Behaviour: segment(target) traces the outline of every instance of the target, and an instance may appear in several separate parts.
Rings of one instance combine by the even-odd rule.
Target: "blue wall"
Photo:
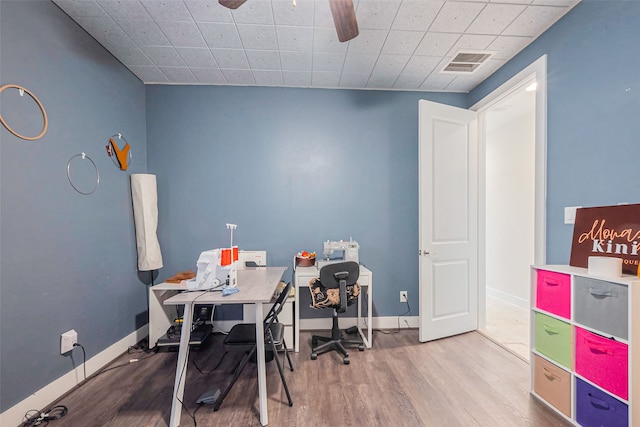
[[[463,107],[466,96],[461,94],[424,94],[404,92],[159,85],[147,87],[148,171],[158,175],[159,235],[165,261],[164,275],[169,276],[180,270],[193,269],[201,251],[229,244],[229,233],[225,226],[228,222],[239,224],[233,238],[241,250],[267,249],[269,264],[291,266],[294,255],[301,250],[322,252],[322,241],[352,238],[360,243],[360,260],[373,271],[375,286],[373,305],[375,317],[404,314],[407,305],[399,303],[398,290],[408,290],[413,302],[413,315],[417,315],[418,277],[418,100],[424,98]],[[309,293],[301,292],[302,318],[319,314],[308,308]]]
[[[638,70],[640,63],[640,2],[622,1],[583,0],[557,24],[552,27],[520,54],[474,90],[470,95],[468,106],[472,105],[541,56],[547,53],[547,125],[547,263],[564,264],[569,262],[573,227],[563,222],[565,206],[598,206],[613,205],[621,202],[640,203],[640,195],[637,172],[640,153],[640,74]]]
[[[137,277],[135,240],[128,173],[146,171],[145,86],[50,1],[4,1],[0,1],[0,85],[11,83],[23,86],[35,94],[44,105],[50,123],[44,138],[34,141],[19,140],[0,125],[0,201],[1,207],[0,234],[0,411],[5,410],[82,363],[82,352],[76,349],[73,357],[59,355],[60,335],[71,328],[75,329],[88,359],[146,323],[146,285]],[[42,117],[34,102],[13,88],[1,93],[3,118],[15,129],[28,136],[36,136],[42,128]],[[67,163],[71,156],[84,152],[94,160],[100,173],[100,184],[94,195],[82,196],[73,189],[67,179]],[[119,132],[133,145],[133,164],[128,172],[118,170],[104,151],[109,137]],[[72,178],[82,191],[89,192],[95,183],[95,172],[86,161],[76,158],[71,165]]]

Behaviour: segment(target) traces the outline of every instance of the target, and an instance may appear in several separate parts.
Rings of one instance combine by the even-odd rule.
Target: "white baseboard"
[[[375,317],[372,319],[373,323],[373,329],[410,329],[419,327],[419,316],[391,316],[387,317]],[[332,325],[332,318],[313,318],[311,319],[300,319],[300,330],[330,330]],[[345,329],[356,324],[356,317],[351,317],[349,318],[339,318],[339,325],[341,329]]]
[[[525,310],[530,310],[530,305],[528,300],[524,298],[518,297],[500,290],[488,287],[486,289],[486,295],[493,297]]]
[[[81,362],[76,368],[38,390],[22,401],[0,414],[0,426],[18,426],[24,421],[24,417],[27,411],[35,409],[40,410],[45,410],[50,404],[81,383],[84,379],[84,370],[83,365]],[[148,325],[145,325],[86,361],[86,373],[88,377],[123,354],[131,346],[136,344],[148,335]],[[74,351],[79,352],[79,349]]]

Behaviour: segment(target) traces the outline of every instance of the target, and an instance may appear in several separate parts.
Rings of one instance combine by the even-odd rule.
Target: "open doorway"
[[[483,332],[525,360],[529,359],[529,268],[534,262],[535,147],[535,94],[532,81],[528,86],[519,88],[487,110],[485,120],[485,228],[486,232],[485,245],[486,321]]]
[[[476,108],[479,113],[481,146],[480,187],[482,204],[480,218],[479,325],[480,332],[528,362],[530,350],[530,266],[545,262],[544,238],[546,178],[546,58],[543,57],[481,101]]]

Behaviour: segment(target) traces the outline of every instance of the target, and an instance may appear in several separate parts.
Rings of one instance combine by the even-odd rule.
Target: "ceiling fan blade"
[[[354,8],[352,0],[329,0],[331,11],[333,18],[339,41],[342,42],[348,41],[358,36],[359,32]]]
[[[218,0],[219,4],[230,9],[236,9],[246,2],[246,0]]]

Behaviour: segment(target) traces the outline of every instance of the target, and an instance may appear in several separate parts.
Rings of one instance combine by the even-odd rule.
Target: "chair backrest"
[[[346,262],[332,263],[326,265],[320,269],[320,281],[324,287],[329,289],[334,288],[339,288],[340,306],[337,312],[342,313],[346,311],[347,303],[347,298],[346,287],[355,284],[359,277],[359,264],[353,261],[344,261]]]
[[[273,323],[278,321],[278,316],[282,310],[287,299],[290,293],[292,286],[292,282],[288,282],[282,291],[265,317],[264,321],[265,325]]]

